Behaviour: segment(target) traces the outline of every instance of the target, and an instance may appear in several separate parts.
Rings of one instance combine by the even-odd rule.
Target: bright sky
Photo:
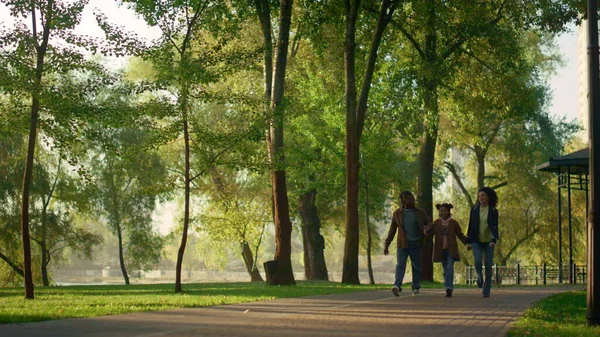
[[[557,70],[556,75],[552,77],[549,81],[553,94],[552,104],[549,110],[554,114],[560,116],[566,116],[568,120],[577,119],[579,102],[578,101],[578,78],[577,35],[577,29],[575,26],[571,32],[563,34],[557,38],[557,45],[564,58],[565,63],[563,67]]]
[[[82,34],[98,37],[103,37],[104,33],[97,24],[94,12],[97,8],[108,17],[110,22],[126,28],[129,31],[135,31],[138,35],[151,40],[159,36],[159,29],[148,27],[142,19],[138,18],[134,12],[123,5],[118,5],[117,1],[103,0],[90,0],[88,5],[84,9],[81,22],[77,29]],[[0,4],[0,24],[8,26],[13,24],[14,20],[9,15],[7,8],[4,4]]]

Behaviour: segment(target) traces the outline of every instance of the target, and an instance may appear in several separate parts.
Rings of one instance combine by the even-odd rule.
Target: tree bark
[[[176,266],[176,273],[175,292],[179,294],[182,290],[181,281],[182,265],[187,242],[187,239],[189,227],[190,205],[190,193],[191,189],[190,172],[190,140],[189,127],[187,117],[187,113],[184,112],[183,126],[184,132],[184,149],[185,163],[184,182],[185,186],[184,199],[184,213],[182,237],[178,251]],[[183,102],[184,108],[182,109],[187,109],[187,89],[182,94],[184,98]]]
[[[433,217],[433,202],[432,198],[433,190],[433,182],[432,182],[434,158],[437,136],[437,128],[435,127],[433,135],[426,131],[423,137],[424,138],[419,156],[419,164],[420,170],[418,176],[418,186],[417,199],[419,207],[423,208],[431,219]],[[433,265],[432,261],[433,245],[433,236],[426,236],[424,240],[422,251],[422,280],[427,281],[433,281]]]
[[[263,280],[258,269],[255,264],[253,254],[251,249],[247,241],[243,241],[241,245],[242,245],[242,257],[244,261],[247,270],[252,282],[262,282]]]
[[[40,244],[41,248],[41,269],[43,285],[48,286],[50,285],[48,268],[51,258],[51,254],[47,247],[47,243],[48,223],[47,224],[48,217],[47,217],[49,206],[58,182],[60,175],[62,159],[59,157],[56,171],[56,175],[52,185],[47,195],[47,199],[43,200],[43,204],[41,225],[42,235]]]
[[[357,101],[355,58],[356,39],[356,26],[360,0],[345,0],[345,27],[344,50],[345,94],[346,116],[346,138],[345,142],[346,154],[346,228],[342,279],[342,283],[351,284],[360,284],[358,263],[359,249],[359,214],[358,210],[359,186],[359,163],[360,143],[366,117],[368,98],[375,69],[378,50],[385,30],[391,19],[398,3],[387,0],[382,0],[381,7],[376,28],[370,48],[360,94]]]
[[[420,170],[418,178],[418,184],[417,201],[420,207],[424,209],[431,218],[433,218],[433,171],[438,132],[439,109],[438,94],[438,75],[440,64],[437,47],[437,17],[434,0],[428,0],[428,9],[429,15],[425,40],[424,57],[429,71],[424,76],[424,84],[425,88],[424,101],[426,112],[428,116],[419,157]],[[425,281],[433,281],[433,266],[432,259],[433,237],[428,235],[425,239],[422,254],[422,279]]]
[[[273,205],[275,230],[276,250],[274,258],[275,263],[271,264],[267,271],[267,283],[271,285],[296,285],[293,273],[291,261],[291,239],[292,225],[289,213],[289,203],[287,191],[286,173],[284,167],[284,156],[283,152],[284,138],[284,111],[282,103],[284,95],[287,60],[293,0],[280,0],[279,33],[277,39],[277,50],[273,75],[273,45],[271,33],[270,12],[270,6],[268,0],[255,0],[254,2],[262,28],[265,47],[264,55],[265,69],[265,110],[270,122],[270,128],[267,137],[267,141],[272,170],[271,175],[273,190]],[[266,103],[270,101],[270,106]]]
[[[116,227],[118,242],[119,258],[120,268],[126,285],[129,285],[130,283],[127,270],[125,265],[123,247],[123,243],[122,228],[120,223],[119,222],[116,226]]]
[[[23,254],[24,258],[23,265],[25,292],[25,299],[34,299],[34,288],[32,272],[31,249],[31,241],[29,229],[29,201],[33,172],[33,164],[36,144],[38,115],[40,106],[39,96],[42,89],[42,79],[44,71],[44,60],[47,50],[50,33],[53,24],[52,20],[53,16],[53,0],[47,2],[45,21],[41,44],[37,45],[37,27],[35,3],[32,3],[31,11],[33,28],[33,38],[36,42],[36,50],[37,56],[34,83],[34,88],[32,94],[32,101],[29,132],[28,147],[23,180],[23,190],[21,206],[21,225]]]
[[[328,273],[324,256],[325,241],[320,232],[321,224],[316,205],[315,200],[317,192],[313,189],[300,196],[299,205],[299,211],[302,223],[302,231],[304,250],[305,276],[307,280],[328,280]]]
[[[46,237],[45,239],[46,234],[44,232],[42,235],[42,240],[40,244],[41,248],[41,272],[42,276],[43,286],[49,286],[50,284],[49,278],[48,267],[50,260],[50,256],[46,247]],[[46,229],[41,229],[45,232]],[[45,227],[44,225],[41,226]]]
[[[38,242],[40,246],[41,252],[41,270],[43,286],[49,286],[50,285],[47,267],[50,259],[46,245],[47,235],[47,209],[50,201],[51,195],[49,195],[47,200],[43,200],[43,205],[41,223],[41,240]]]
[[[346,155],[346,209],[345,214],[346,220],[344,253],[342,283],[353,284],[359,284],[359,267],[358,263],[359,245],[358,196],[358,167],[357,120],[356,114],[357,104],[355,54],[356,23],[360,1],[356,0],[353,1],[345,0],[346,20],[344,51],[345,89],[346,119],[346,137],[345,141]]]

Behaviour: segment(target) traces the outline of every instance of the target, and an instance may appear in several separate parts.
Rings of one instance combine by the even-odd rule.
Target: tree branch
[[[471,208],[475,205],[471,196],[466,188],[463,183],[461,178],[458,173],[456,167],[451,163],[447,161],[444,162],[445,165],[449,170],[452,174],[463,194],[467,200]]]
[[[495,124],[491,131],[490,137],[485,141],[484,148],[486,152],[487,152],[493,141],[497,135],[501,127],[502,123],[501,119],[500,121],[499,119]]]
[[[465,42],[469,40],[469,37],[462,36],[442,54],[442,60],[446,59],[456,52]],[[500,6],[497,13],[495,18],[491,20],[483,26],[491,27],[497,24],[503,17],[502,11],[507,1],[504,1]]]
[[[379,14],[376,30],[372,41],[362,86],[357,106],[356,114],[357,128],[357,136],[360,141],[363,130],[366,117],[367,104],[369,92],[372,85],[372,80],[374,73],[379,47],[383,38],[383,34],[393,15],[398,3],[394,1],[387,0],[383,0]]]
[[[500,183],[491,187],[491,188],[495,190],[508,185],[508,182],[505,181],[505,182]]]
[[[239,143],[240,139],[237,139],[237,140],[233,142],[228,146],[224,149],[218,153],[209,161],[208,166],[212,166],[218,158]],[[207,171],[206,169],[202,170],[202,171],[191,178],[190,177],[190,182],[191,182],[202,175]]]
[[[506,263],[512,255],[519,247],[522,244],[531,238],[535,234],[539,231],[539,227],[533,230],[530,234],[527,234],[520,239],[510,248],[508,252],[502,259],[502,264],[505,265]]]
[[[6,256],[0,252],[0,259],[4,260],[12,269],[22,277],[24,277],[24,273],[22,269],[17,265],[14,263]]]

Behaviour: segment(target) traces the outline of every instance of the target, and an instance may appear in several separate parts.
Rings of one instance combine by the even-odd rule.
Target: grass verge
[[[540,301],[531,308],[527,310],[524,314],[509,331],[508,337],[519,337],[523,336],[532,337],[543,337],[547,336],[556,337],[595,337],[600,336],[600,327],[588,327],[586,317],[586,295],[585,291],[570,291],[551,296]]]
[[[297,286],[268,286],[264,283],[222,283],[188,284],[183,285],[184,293],[175,294],[173,284],[82,286],[44,287],[36,288],[36,299],[25,301],[22,288],[8,288],[0,289],[0,324],[32,322],[57,319],[121,314],[148,311],[156,311],[180,308],[188,308],[248,302],[263,300],[314,295],[343,293],[382,289],[387,289],[388,285],[346,285],[330,282],[306,282],[300,281]]]

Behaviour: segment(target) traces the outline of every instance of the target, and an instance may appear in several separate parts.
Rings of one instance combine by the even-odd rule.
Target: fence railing
[[[562,265],[562,268],[556,265],[548,265],[544,263],[542,266],[522,266],[519,264],[512,266],[500,266],[494,265],[492,268],[492,284],[538,285],[565,283],[586,283],[587,279],[587,270],[586,266],[580,266],[576,264],[568,265]],[[471,285],[476,284],[477,276],[474,266],[466,266],[466,284]],[[483,275],[485,275],[485,267],[483,267]]]

